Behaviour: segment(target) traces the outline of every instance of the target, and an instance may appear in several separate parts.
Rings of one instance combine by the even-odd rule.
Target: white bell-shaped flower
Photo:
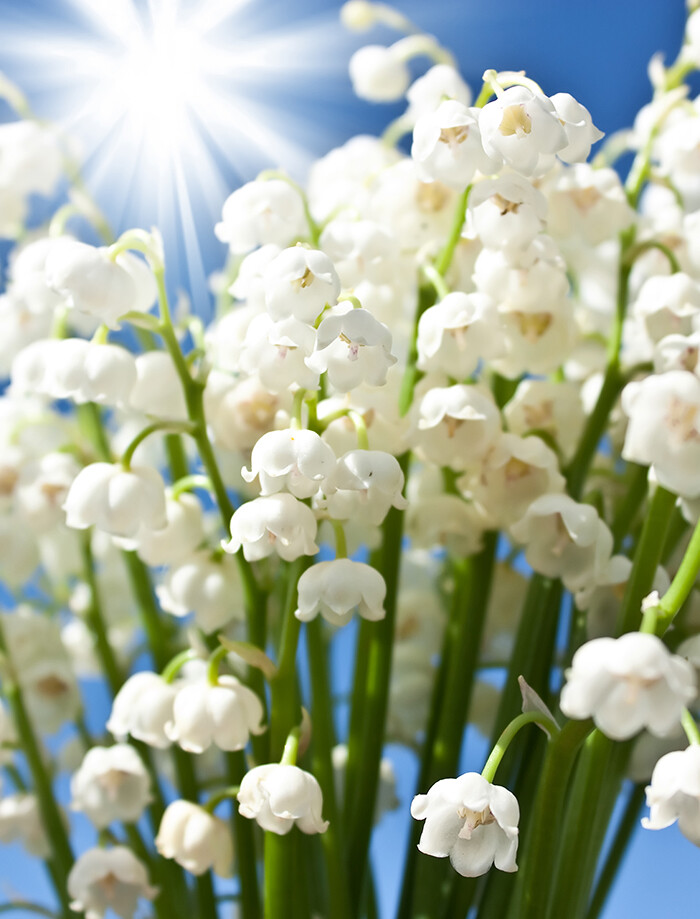
[[[85,813],[98,829],[105,828],[115,821],[136,823],[151,799],[150,790],[150,778],[142,761],[135,749],[128,744],[117,744],[111,747],[96,746],[89,750],[71,780],[71,809]]]
[[[350,59],[349,71],[354,91],[359,98],[374,102],[390,102],[400,99],[406,91],[410,82],[410,73],[406,63],[392,46],[366,45],[357,50]]]
[[[593,246],[614,238],[634,222],[636,214],[627,201],[620,178],[613,168],[594,168],[582,162],[560,172],[546,191],[549,208],[547,223],[548,232],[557,239],[562,238],[574,240],[580,239]]]
[[[51,314],[34,313],[28,308],[26,303],[11,292],[0,296],[0,375],[3,379],[10,375],[13,362],[19,353],[36,341],[45,339],[50,335],[53,323]]]
[[[231,451],[251,449],[262,434],[274,428],[281,398],[274,392],[267,388],[257,374],[241,380],[215,370],[208,375],[204,395],[204,407],[207,420],[216,443]]]
[[[396,281],[401,269],[400,247],[396,238],[384,228],[374,221],[350,219],[346,217],[333,220],[326,225],[321,235],[320,246],[332,261],[337,271],[343,288],[351,290],[357,288],[363,281],[375,284],[391,283]]]
[[[547,202],[543,194],[526,179],[516,174],[508,174],[492,179],[487,179],[477,183],[470,194],[469,210],[474,230],[485,247],[513,252],[528,246],[544,228],[547,215]]]
[[[416,442],[425,457],[440,466],[447,465],[459,470],[480,462],[497,438],[501,427],[499,410],[490,394],[473,386],[458,384],[447,388],[437,387],[429,389],[420,402],[419,411],[418,430],[415,435]]]
[[[243,467],[242,476],[249,484],[259,477],[261,495],[270,495],[285,490],[300,499],[309,498],[316,494],[324,481],[335,467],[336,459],[334,452],[315,432],[305,429],[289,429],[281,431],[273,431],[263,435],[253,448],[250,469]]]
[[[431,494],[424,496],[420,495],[416,498],[409,501],[406,519],[406,529],[415,548],[427,548],[442,547],[455,556],[471,556],[482,548],[482,536],[488,522],[475,506],[457,495],[451,494]]]
[[[486,456],[479,471],[466,486],[471,497],[494,527],[503,528],[516,523],[526,512],[530,504],[541,495],[564,491],[565,481],[558,468],[557,456],[540,438],[535,436],[523,438],[510,433],[503,433]]]
[[[45,859],[51,856],[51,847],[48,837],[44,828],[37,798],[34,794],[22,793],[4,795],[0,800],[0,842],[7,845],[18,840],[27,852],[37,858]]]
[[[138,355],[135,359],[135,380],[128,395],[128,402],[131,408],[138,412],[160,419],[177,421],[186,420],[188,416],[181,384],[170,355],[163,351],[151,351]]]
[[[548,577],[561,578],[568,589],[575,592],[602,575],[610,559],[613,541],[610,531],[593,506],[576,502],[565,493],[544,494],[531,503],[522,519],[510,527],[512,538],[525,545],[526,559],[535,571]]]
[[[23,667],[20,676],[26,704],[36,728],[43,733],[52,733],[58,730],[67,722],[76,717],[81,707],[81,697],[75,676],[62,644],[60,650],[60,657],[47,656]]]
[[[539,175],[551,166],[553,155],[566,148],[570,142],[553,103],[546,97],[523,86],[514,86],[507,89],[493,101],[488,103],[479,113],[479,124],[484,148],[487,154],[525,176]]]
[[[645,281],[632,305],[633,315],[642,321],[652,341],[657,342],[667,335],[676,334],[689,335],[693,330],[693,320],[700,315],[700,283],[683,272],[678,272],[672,275],[654,275]]]
[[[434,784],[427,793],[415,796],[411,805],[411,815],[418,820],[425,820],[418,847],[421,852],[436,857],[449,857],[453,868],[463,877],[477,877],[486,873],[493,865],[502,871],[513,872],[517,870],[516,859],[518,840],[519,807],[516,797],[502,786],[493,785],[478,773],[466,773],[455,779],[443,779]]]
[[[0,187],[8,187],[23,195],[34,193],[51,195],[63,169],[64,157],[59,138],[54,130],[32,119],[25,119],[0,124]]]
[[[191,555],[205,539],[202,507],[198,499],[192,494],[184,493],[175,498],[171,494],[166,494],[166,525],[156,530],[144,527],[140,528],[134,540],[125,540],[121,543],[128,549],[135,549],[142,561],[151,566],[173,565]]]
[[[149,885],[147,871],[142,862],[125,846],[116,846],[110,849],[92,848],[83,853],[74,863],[67,880],[68,893],[71,898],[71,909],[84,914],[86,919],[102,919],[109,910],[124,919],[132,919],[136,912],[140,898],[153,900],[158,893],[158,889]]]
[[[78,529],[85,529],[93,525],[114,536],[134,538],[142,525],[157,530],[166,524],[165,486],[162,478],[156,469],[137,465],[126,470],[122,465],[103,462],[88,465],[80,471],[72,483],[65,501],[66,525]]]
[[[592,145],[601,139],[605,134],[594,126],[589,111],[568,93],[557,93],[549,98],[566,133],[567,144],[564,148],[557,151],[557,155],[564,163],[583,163],[589,156]]]
[[[418,119],[414,128],[411,155],[418,166],[419,176],[428,181],[439,181],[452,188],[462,191],[470,183],[477,171],[487,174],[497,171],[497,162],[487,156],[482,145],[479,127],[478,110],[468,108],[457,100],[446,100],[441,102],[436,110],[424,113]]]
[[[627,740],[646,727],[653,735],[666,736],[676,727],[686,706],[695,699],[697,690],[695,669],[687,660],[670,652],[659,638],[651,634],[632,632],[615,639],[604,637],[587,642],[575,652],[570,669],[565,672],[566,682],[561,692],[560,708],[567,717],[579,719],[592,717],[598,729],[614,740]]]
[[[339,458],[332,474],[328,477],[325,487],[325,505],[331,517],[338,519],[360,518],[375,525],[381,524],[392,506],[401,510],[407,508],[407,502],[402,493],[405,478],[398,461],[393,455],[386,452],[356,449],[348,452]]]
[[[24,517],[35,532],[40,533],[47,531],[65,519],[62,507],[69,488],[81,468],[71,454],[56,452],[49,452],[39,459],[24,462],[18,477],[16,491],[16,501]]]
[[[481,359],[494,359],[504,354],[499,332],[500,321],[492,300],[484,294],[455,291],[448,294],[438,303],[423,312],[418,323],[418,368],[427,372],[432,371],[443,372],[456,379],[462,380],[474,373]]]
[[[313,324],[326,305],[334,305],[340,292],[340,281],[332,261],[324,252],[299,245],[283,250],[269,263],[264,273],[265,299],[268,312],[274,321],[293,317],[304,322]]]
[[[294,765],[272,764],[256,766],[243,777],[238,794],[239,814],[249,819],[255,819],[262,829],[281,835],[287,834],[295,824],[306,834],[325,833],[329,823],[322,818],[322,792],[314,776]]]
[[[510,431],[522,436],[534,431],[546,433],[553,438],[565,458],[570,458],[575,450],[586,419],[579,387],[573,383],[526,379],[519,384],[513,397],[506,405],[503,412],[506,423]]]
[[[292,386],[313,390],[318,388],[319,374],[307,366],[306,360],[313,352],[317,334],[312,326],[292,317],[275,322],[265,313],[254,318],[249,325],[242,347],[240,364],[242,370],[248,373],[257,373],[261,383],[270,393],[282,393]]]
[[[692,372],[699,376],[700,342],[700,330],[689,335],[675,334],[666,336],[656,343],[653,356],[654,370],[657,374],[675,370],[684,370]]]
[[[168,747],[171,742],[165,732],[165,725],[171,720],[176,689],[173,685],[166,683],[161,676],[155,673],[143,671],[129,677],[118,692],[113,701],[111,714],[106,724],[107,730],[119,741],[125,740],[129,735],[153,747],[162,749]]]
[[[232,676],[224,675],[219,677],[216,685],[211,685],[205,674],[201,679],[187,680],[178,690],[174,700],[172,720],[165,725],[166,735],[187,752],[201,754],[213,744],[223,751],[234,751],[243,749],[247,744],[251,734],[260,734],[266,729],[262,722],[264,712],[258,696]]]
[[[371,621],[377,621],[385,617],[383,605],[386,594],[386,584],[382,575],[371,566],[345,558],[339,558],[331,561],[320,562],[307,569],[300,577],[297,585],[298,595],[298,606],[294,615],[301,621],[311,621],[320,613],[326,621],[336,626],[347,625],[356,609],[361,617]]]
[[[700,496],[700,378],[687,371],[679,370],[657,375],[652,375],[641,381],[627,384],[622,395],[622,408],[629,419],[622,454],[624,459],[644,465],[651,465],[658,481],[662,486],[688,499]]]
[[[649,817],[642,818],[642,827],[655,830],[666,828],[677,821],[681,833],[695,845],[700,847],[700,746],[692,745],[684,750],[671,752],[661,757],[654,768],[651,779],[651,783],[646,789],[646,802],[650,809]]]
[[[232,554],[241,549],[247,561],[255,561],[275,553],[288,562],[305,555],[314,555],[319,551],[316,543],[317,523],[313,511],[303,503],[285,492],[273,495],[258,498],[243,504],[235,511],[231,521],[231,540],[221,544],[225,551]]]
[[[181,619],[192,612],[198,626],[208,633],[224,626],[233,619],[241,619],[243,615],[242,593],[237,569],[233,560],[226,557],[213,556],[209,551],[201,550],[181,559],[169,568],[162,583],[155,588],[162,610]]]
[[[275,244],[266,244],[246,255],[242,260],[235,279],[229,288],[229,292],[237,301],[246,301],[245,307],[260,312],[265,309],[265,294],[264,275],[268,265],[282,250],[280,246]],[[221,318],[228,324],[233,321],[230,313]],[[221,321],[220,319],[217,323],[217,328]],[[232,311],[234,315],[238,311]]]
[[[398,359],[391,353],[392,335],[388,328],[376,319],[367,310],[350,308],[341,313],[331,313],[322,320],[317,332],[315,352],[306,360],[307,366],[318,373],[327,372],[328,383],[339,392],[347,392],[364,383],[374,386],[385,385],[388,370]]]
[[[432,659],[433,655],[426,653],[425,647],[400,642],[395,645],[392,656],[392,668],[387,717],[387,737],[393,741],[413,743],[419,733],[425,730],[429,716],[431,693],[435,677],[435,669]]]
[[[444,99],[453,99],[465,106],[470,106],[472,99],[471,90],[454,67],[447,64],[435,64],[427,72],[412,83],[406,94],[409,105],[407,114],[416,119],[427,112],[434,112]]]
[[[46,261],[46,277],[48,285],[64,297],[68,306],[93,317],[112,328],[119,328],[118,319],[128,311],[147,312],[153,304],[157,295],[157,288],[151,271],[143,260],[128,252],[121,253],[113,262],[106,247],[99,248],[67,238],[52,247]]]
[[[192,874],[199,876],[211,869],[220,877],[231,877],[233,864],[233,848],[230,830],[226,823],[196,804],[186,800],[176,800],[168,805],[163,815],[155,842],[156,847],[161,856],[172,859]]]
[[[215,233],[221,241],[227,243],[234,254],[244,254],[264,244],[286,245],[308,232],[302,199],[297,190],[284,180],[275,179],[267,181],[252,181],[238,188],[227,198],[223,206],[222,221],[215,226]]]

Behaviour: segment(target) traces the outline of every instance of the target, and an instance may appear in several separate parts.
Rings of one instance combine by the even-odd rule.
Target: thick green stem
[[[392,507],[384,521],[380,568],[386,582],[387,592],[384,606],[386,615],[383,620],[373,623],[368,652],[367,677],[364,706],[364,727],[354,794],[353,809],[348,835],[348,875],[353,881],[351,892],[353,914],[358,915],[367,863],[383,744],[392,656],[404,520],[404,512]],[[401,455],[399,462],[406,477],[408,469],[409,453]]]
[[[338,816],[331,751],[335,743],[335,734],[333,722],[332,697],[327,665],[327,651],[322,630],[322,623],[317,619],[306,626],[306,636],[311,684],[313,737],[312,742],[312,768],[323,792],[324,816],[329,822],[328,830],[321,837],[324,852],[329,891],[329,915],[337,919],[350,919],[350,904],[348,878],[345,873]]]
[[[4,680],[4,693],[11,710],[20,744],[30,770],[43,826],[51,847],[51,861],[56,873],[56,890],[65,916],[70,915],[69,900],[66,887],[67,878],[73,864],[74,858],[65,823],[54,794],[50,775],[46,767],[43,753],[26,708],[17,675],[13,670],[4,632],[4,624],[0,615],[0,652],[5,659],[6,673]]]
[[[235,843],[235,847],[241,891],[240,896],[240,906],[243,919],[262,919],[260,895],[258,887],[255,824],[250,820],[241,816],[234,806],[231,816],[231,822]],[[238,786],[247,771],[246,759],[242,751],[226,754],[229,775]]]
[[[700,523],[696,526],[680,566],[668,589],[660,600],[657,617],[657,634],[663,634],[669,627],[685,602],[696,584],[700,567]]]

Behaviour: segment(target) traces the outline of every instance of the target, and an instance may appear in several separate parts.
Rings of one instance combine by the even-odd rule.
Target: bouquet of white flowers
[[[343,24],[360,32],[379,22],[402,33],[393,46],[363,46],[349,61],[355,91],[372,102],[408,99],[405,113],[380,137],[358,136],[313,164],[306,189],[281,172],[267,172],[230,194],[215,233],[230,248],[212,324],[169,306],[166,259],[158,230],[131,229],[115,239],[84,191],[72,193],[46,226],[25,230],[28,195],[50,193],[68,164],[61,135],[33,118],[19,89],[0,79],[20,118],[0,127],[0,235],[17,240],[0,304],[0,369],[10,382],[0,399],[0,572],[7,588],[1,621],[0,842],[19,841],[45,865],[57,898],[49,907],[21,899],[0,906],[51,916],[132,917],[145,898],[157,918],[373,919],[382,882],[368,860],[374,825],[389,808],[410,808],[413,830],[391,859],[405,859],[397,919],[597,919],[646,798],[649,830],[677,824],[690,842],[700,846],[700,731],[696,723],[700,653],[700,120],[684,79],[700,65],[700,11],[690,11],[683,48],[673,65],[651,62],[653,97],[630,129],[591,149],[602,138],[586,108],[565,92],[550,97],[525,73],[487,71],[475,99],[448,51],[386,4],[351,0],[341,8]],[[401,744],[417,759],[413,802],[398,799],[386,744]],[[86,696],[97,677],[111,692],[111,712],[96,732],[85,722]],[[483,770],[459,775],[464,743],[476,731],[491,741]],[[96,845],[78,853],[66,803],[94,825]],[[91,221],[103,245],[79,241],[67,228],[76,215]],[[407,63],[420,56],[431,66],[414,82]],[[634,160],[624,180],[613,166],[630,150]],[[338,685],[337,668],[353,670],[349,695]],[[55,789],[70,774],[70,802]],[[412,132],[410,156],[399,145]]]

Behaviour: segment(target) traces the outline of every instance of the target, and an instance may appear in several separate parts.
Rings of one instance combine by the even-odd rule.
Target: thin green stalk
[[[54,796],[51,778],[47,769],[41,747],[26,709],[17,674],[12,670],[12,663],[4,632],[4,625],[0,615],[0,652],[4,656],[6,664],[6,675],[4,679],[4,693],[11,710],[20,744],[32,776],[33,788],[37,798],[43,826],[49,839],[52,853],[51,860],[56,870],[58,883],[56,891],[66,916],[70,913],[66,884],[74,859],[71,845],[61,812]]]
[[[444,247],[435,263],[435,267],[440,275],[444,277],[448,270],[452,262],[456,248],[461,237],[461,233],[464,225],[468,200],[472,187],[470,184],[462,193],[457,202],[450,234]]]
[[[663,634],[669,627],[685,602],[696,584],[700,567],[700,523],[696,526],[681,563],[668,589],[660,600],[657,617],[657,634]]]
[[[436,292],[433,284],[424,284],[419,289],[410,344],[400,390],[398,404],[399,412],[402,417],[406,415],[411,407],[415,388],[423,374],[416,366],[418,355],[418,326],[421,315],[436,302]]]
[[[452,606],[444,646],[450,650],[440,665],[445,677],[437,676],[438,683],[444,680],[441,698],[433,700],[437,705],[437,723],[430,749],[425,749],[418,790],[422,794],[439,779],[456,773],[471,696],[490,590],[498,535],[492,532],[485,534],[484,547],[478,555],[455,564],[455,587]],[[412,828],[405,866],[405,877],[399,916],[411,916],[411,904],[415,902],[414,915],[439,917],[444,909],[444,899],[438,895],[438,889],[443,890],[447,867],[441,860],[420,858],[416,847],[421,827],[417,822]]]
[[[358,631],[355,652],[355,664],[353,674],[352,693],[348,734],[348,754],[345,771],[343,811],[343,826],[348,827],[352,819],[355,803],[359,769],[362,756],[362,739],[365,722],[365,705],[366,701],[365,688],[367,684],[369,649],[372,633],[372,623],[362,619]]]
[[[492,783],[497,770],[508,748],[519,731],[528,724],[536,724],[544,728],[552,736],[560,732],[556,722],[539,711],[526,711],[514,718],[501,734],[493,748],[482,770],[482,776]]]
[[[392,507],[384,521],[380,569],[386,583],[387,591],[384,607],[386,615],[383,620],[373,623],[368,656],[366,694],[364,705],[365,722],[362,740],[362,749],[354,797],[354,808],[348,832],[348,875],[353,881],[351,892],[353,914],[358,914],[366,869],[378,783],[379,769],[383,745],[388,696],[396,612],[404,519],[404,512]],[[409,454],[405,453],[399,459],[405,477],[408,470]]]
[[[298,580],[309,563],[309,559],[304,557],[286,565],[285,576],[287,591],[282,616],[282,628],[278,658],[277,674],[271,682],[271,692],[272,698],[270,718],[270,758],[275,761],[281,756],[284,744],[290,732],[300,721],[301,715],[297,684],[296,659],[301,622],[293,615],[296,605]]]
[[[171,658],[170,637],[170,629],[166,629],[166,621],[161,613],[154,595],[149,572],[147,568],[134,551],[122,552],[132,589],[136,598],[142,626],[144,630],[156,669],[160,671],[164,670]]]
[[[533,813],[526,844],[521,847],[521,862],[516,893],[517,902],[521,904],[523,919],[545,919],[559,840],[560,826],[570,774],[581,744],[591,729],[591,721],[571,721],[553,738],[548,747],[533,807]]]
[[[628,463],[625,479],[626,489],[623,497],[616,509],[611,525],[611,530],[614,540],[614,552],[619,551],[623,542],[636,518],[647,493],[648,485],[648,468],[634,463]]]
[[[104,671],[112,695],[116,696],[124,681],[124,675],[112,648],[101,612],[99,592],[91,543],[91,531],[81,534],[81,546],[84,574],[90,593],[90,602],[87,617],[87,622],[94,638],[96,650]]]
[[[644,785],[636,785],[630,794],[619,822],[604,865],[596,884],[585,919],[598,919],[604,907],[620,868],[629,850],[629,843],[634,832],[639,827],[639,814],[645,799]]]
[[[312,749],[312,768],[323,792],[324,816],[329,822],[328,830],[321,837],[324,852],[329,891],[329,915],[337,919],[350,919],[350,903],[348,879],[345,873],[335,791],[334,772],[331,755],[335,740],[331,694],[327,663],[327,651],[322,630],[322,623],[317,619],[305,626],[311,685],[311,711],[313,728]]]
[[[6,903],[0,904],[0,913],[20,912],[25,913],[29,913],[42,916],[49,917],[49,919],[57,919],[57,914],[51,910],[38,904],[33,903],[26,901],[21,900],[10,903]]]
[[[641,625],[641,605],[643,598],[650,592],[657,568],[660,563],[667,532],[677,497],[658,485],[649,504],[641,535],[636,550],[632,568],[619,614],[617,634],[637,630]]]
[[[257,859],[255,825],[252,821],[241,816],[235,807],[232,807],[231,822],[234,839],[240,886],[240,906],[243,919],[261,919],[261,906],[257,875]],[[229,775],[238,786],[248,769],[243,751],[226,754]]]

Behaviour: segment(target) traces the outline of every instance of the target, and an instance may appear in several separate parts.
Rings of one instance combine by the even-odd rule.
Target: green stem
[[[558,724],[539,711],[529,711],[521,714],[512,720],[502,733],[499,738],[489,756],[482,771],[482,775],[487,781],[492,782],[502,759],[506,751],[517,734],[525,725],[535,723],[543,727],[552,735],[559,732]]]
[[[327,649],[324,641],[322,622],[317,619],[306,626],[306,638],[308,653],[311,687],[313,735],[312,768],[323,792],[324,814],[329,823],[328,828],[321,838],[324,852],[330,899],[328,914],[336,919],[350,919],[350,903],[348,879],[345,873],[335,792],[334,773],[331,754],[335,741],[331,695],[327,663]]]
[[[122,553],[126,566],[132,589],[136,598],[142,626],[144,630],[156,669],[161,671],[165,669],[171,658],[169,630],[165,628],[166,622],[162,615],[155,598],[148,569],[138,557],[135,552],[129,551]]]
[[[299,578],[311,561],[304,557],[286,565],[286,583],[287,591],[284,605],[277,674],[271,682],[270,745],[270,758],[275,762],[282,754],[284,745],[292,728],[300,723],[301,715],[297,686],[296,663],[297,649],[301,623],[294,615],[297,598],[297,584]]]
[[[404,513],[392,507],[384,522],[380,569],[387,587],[385,606],[386,615],[383,620],[373,623],[368,656],[366,694],[364,704],[364,728],[353,804],[354,808],[348,834],[348,875],[353,881],[351,892],[353,915],[359,911],[361,895],[366,870],[383,744],[388,697],[396,613],[404,520]],[[405,478],[408,472],[409,454],[405,452],[399,460]]]
[[[152,434],[158,432],[166,432],[170,434],[179,433],[192,433],[193,429],[191,423],[179,423],[168,421],[158,421],[149,425],[143,429],[134,437],[125,450],[121,458],[121,463],[126,470],[130,469],[132,459],[136,450],[143,441]]]
[[[0,651],[5,659],[6,673],[3,681],[5,697],[11,709],[20,744],[30,770],[43,826],[51,845],[51,861],[55,868],[57,876],[56,892],[66,915],[70,914],[69,901],[66,886],[67,878],[73,864],[74,858],[71,845],[61,812],[55,798],[50,775],[46,767],[43,753],[26,709],[18,678],[14,672],[4,632],[4,624],[0,615]]]
[[[0,904],[0,913],[21,912],[30,913],[47,917],[50,919],[57,919],[57,914],[49,909],[38,904],[32,903],[25,901],[16,901],[16,902]]]
[[[659,605],[659,612],[657,616],[657,628],[658,634],[663,634],[671,624],[695,586],[700,568],[700,522],[695,529],[686,550],[680,566],[673,579],[669,588],[661,599]]]
[[[693,716],[689,710],[685,708],[681,717],[681,723],[687,737],[689,744],[694,745],[700,744],[700,730]]]
[[[658,485],[649,505],[635,554],[632,568],[619,614],[617,634],[638,630],[641,625],[641,603],[650,590],[658,567],[660,563],[667,532],[677,497]]]
[[[407,357],[406,366],[402,379],[398,403],[399,413],[401,417],[405,416],[411,408],[415,387],[423,375],[416,365],[418,354],[418,326],[420,318],[425,311],[436,302],[436,293],[432,284],[424,284],[419,288],[409,350]]]
[[[180,670],[186,663],[199,657],[198,653],[192,649],[188,648],[178,653],[171,659],[163,670],[161,675],[164,682],[170,684],[175,680]]]
[[[261,919],[261,904],[258,886],[255,826],[253,822],[241,816],[235,807],[232,808],[231,821],[234,838],[241,892],[240,903],[242,919]],[[226,754],[229,775],[234,783],[239,785],[247,771],[246,759],[242,751]]]
[[[464,225],[468,200],[472,187],[470,184],[460,196],[458,200],[451,229],[446,243],[435,264],[435,267],[440,275],[444,277],[448,270],[452,262],[455,250],[461,237],[461,233]]]
[[[611,525],[611,530],[614,540],[614,551],[619,551],[623,542],[638,514],[640,507],[646,496],[648,487],[648,468],[629,462],[625,479],[626,489],[623,497],[616,509]]]
[[[643,785],[636,785],[630,795],[619,823],[607,857],[599,878],[596,884],[585,919],[598,919],[604,907],[620,867],[628,852],[628,846],[634,832],[639,824],[639,814],[645,799],[645,791]]]
[[[549,742],[534,804],[532,819],[526,845],[522,848],[523,856],[518,879],[519,889],[515,895],[522,906],[522,919],[546,919],[548,903],[559,840],[560,826],[570,774],[581,744],[590,732],[592,726],[590,721],[567,722],[559,733]]]

